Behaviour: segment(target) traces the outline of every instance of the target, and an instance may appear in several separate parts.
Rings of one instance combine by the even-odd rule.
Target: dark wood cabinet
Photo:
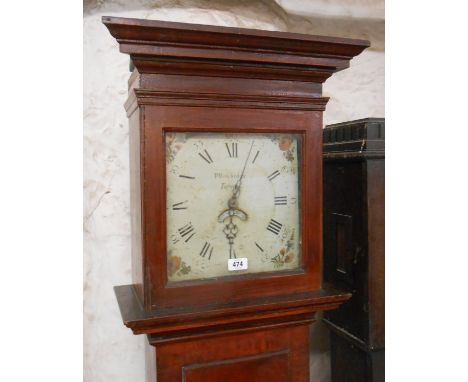
[[[322,286],[322,114],[328,99],[322,96],[322,83],[334,73],[348,67],[350,59],[370,45],[367,41],[220,27],[109,17],[103,17],[103,22],[119,43],[120,51],[130,55],[132,73],[128,85],[129,96],[125,105],[130,125],[130,144],[133,284],[115,288],[124,324],[136,334],[147,334],[147,381],[285,381],[309,381],[309,328],[317,311],[335,309],[350,297],[350,293]],[[258,135],[273,134],[275,149],[280,160],[299,163],[294,173],[301,198],[296,228],[287,233],[278,222],[263,231],[289,241],[294,237],[300,244],[300,251],[292,255],[279,247],[270,254],[256,242],[250,243],[257,256],[265,256],[271,268],[263,273],[241,273],[214,277],[209,273],[210,243],[174,258],[168,248],[177,241],[187,243],[195,233],[191,221],[188,228],[179,228],[184,237],[169,237],[169,215],[173,209],[186,210],[183,199],[169,205],[168,164],[175,152],[166,150],[168,140],[178,134],[189,136],[204,133]],[[185,275],[196,267],[207,274],[193,279],[174,282],[173,273]],[[214,158],[205,151],[195,153],[193,163],[211,167]],[[272,167],[273,174],[262,176],[263,184],[270,184],[284,169]],[[237,202],[233,196],[229,201],[229,217],[242,212],[233,208]],[[230,176],[240,180],[231,188],[239,190],[242,178],[237,167]],[[294,255],[299,260],[295,268],[282,270],[281,266],[290,262]],[[293,137],[301,144],[301,150],[287,152]],[[218,233],[234,232],[235,225],[224,232],[216,218],[212,223]],[[211,199],[203,211],[214,212],[215,191]],[[176,177],[200,181],[194,174],[182,173]],[[226,155],[237,157],[237,147],[231,151],[226,143]],[[250,194],[261,201],[261,190]],[[278,203],[284,207],[286,197],[281,196]],[[270,211],[277,211],[271,196]],[[248,235],[244,226],[238,223],[242,233]],[[259,262],[258,258],[250,257],[249,262]]]
[[[324,313],[324,320],[331,330],[332,364],[332,382],[349,381],[382,381],[384,377],[384,346],[385,342],[384,277],[384,194],[385,190],[384,179],[384,137],[385,128],[384,119],[370,118],[326,126],[323,133],[324,152],[324,280],[353,294],[352,298],[335,311]]]

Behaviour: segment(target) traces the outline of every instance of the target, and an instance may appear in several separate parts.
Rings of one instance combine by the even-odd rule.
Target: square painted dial
[[[301,134],[255,133],[184,133],[168,132],[165,136],[166,151],[167,259],[167,274],[170,282],[203,279],[253,273],[286,271],[301,268],[300,193],[300,172]],[[228,260],[247,259],[247,269],[229,271]]]

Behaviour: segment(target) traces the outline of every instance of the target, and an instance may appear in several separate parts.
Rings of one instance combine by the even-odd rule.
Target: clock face
[[[167,254],[168,278],[171,282],[229,276],[250,273],[273,272],[298,269],[300,265],[301,233],[300,227],[299,162],[302,136],[293,134],[182,133],[166,133],[167,243]]]

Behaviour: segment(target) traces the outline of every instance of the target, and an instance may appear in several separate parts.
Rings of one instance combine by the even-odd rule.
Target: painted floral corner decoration
[[[182,276],[180,275],[185,275],[191,272],[191,267],[187,265],[184,261],[182,261],[180,270],[177,273],[177,275]]]
[[[281,136],[279,139],[278,145],[281,151],[285,152],[284,153],[285,158],[291,163],[294,159],[294,153],[295,149],[293,144],[293,140],[291,136],[285,135],[286,136]]]
[[[275,264],[276,269],[277,268],[282,267],[285,263],[289,263],[293,261],[294,257],[295,256],[293,251],[292,250],[294,242],[294,229],[289,239],[286,243],[285,247],[281,248],[278,254],[270,260]]]
[[[179,270],[181,265],[181,258],[177,256],[168,255],[167,267],[168,275],[171,276]]]
[[[288,173],[295,174],[297,165],[295,151],[296,153],[296,148],[295,139],[290,135],[277,135],[271,139],[273,143],[277,143],[280,151],[282,151],[285,158],[289,163],[289,165],[283,167],[282,170]]]
[[[167,163],[171,163],[175,158],[180,149],[182,148],[186,140],[185,135],[186,134],[174,133],[167,133],[166,136],[166,161]]]
[[[191,267],[186,264],[179,256],[173,256],[169,254],[168,259],[167,268],[168,266],[168,272],[169,276],[173,276],[175,273],[179,276],[188,274],[191,270]]]

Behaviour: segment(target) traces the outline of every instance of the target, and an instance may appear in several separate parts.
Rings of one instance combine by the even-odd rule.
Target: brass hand
[[[223,223],[228,217],[229,221],[223,229],[223,233],[224,233],[228,241],[229,245],[229,258],[236,258],[236,254],[233,247],[235,239],[239,230],[237,226],[233,221],[233,217],[235,216],[244,221],[248,219],[248,215],[244,212],[238,208],[238,197],[240,193],[241,186],[243,177],[245,172],[246,166],[250,157],[254,141],[253,140],[250,149],[246,159],[240,176],[233,188],[233,193],[231,197],[228,201],[228,209],[224,211],[220,214],[217,221]]]
[[[252,141],[250,149],[247,156],[240,176],[233,188],[233,194],[229,200],[228,203],[228,207],[231,208],[235,208],[237,207],[238,197],[239,196],[242,183],[242,179],[243,179],[246,167],[251,154],[254,142],[255,141]]]

